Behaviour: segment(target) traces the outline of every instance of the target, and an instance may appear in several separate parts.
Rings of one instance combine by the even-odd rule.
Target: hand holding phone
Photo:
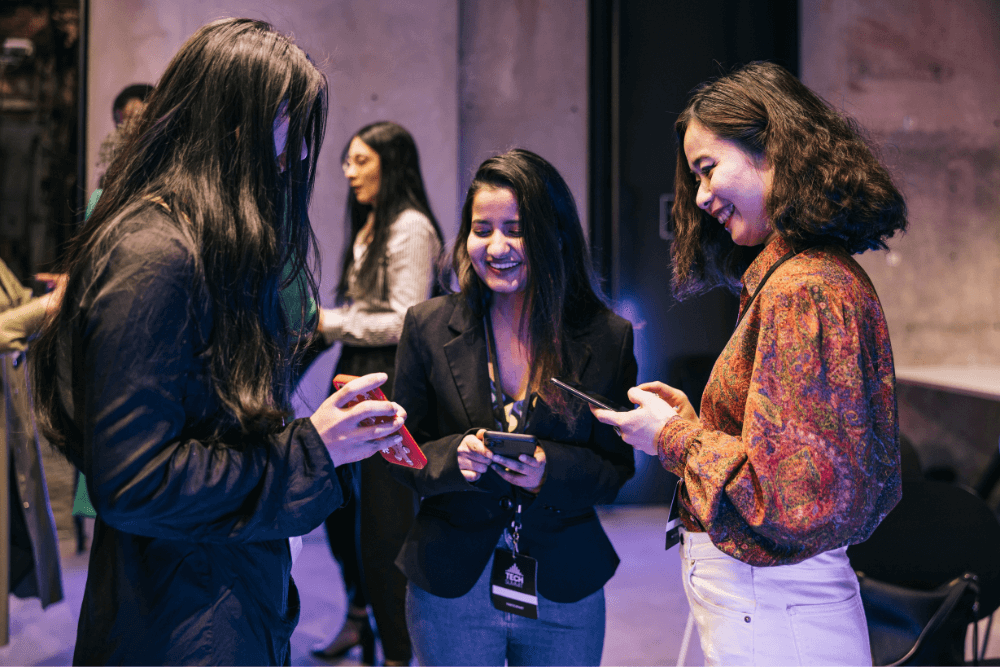
[[[504,480],[533,492],[537,493],[544,478],[546,463],[544,450],[538,446],[535,436],[523,434],[494,431],[487,431],[483,434],[484,443],[493,455],[491,468]]]
[[[402,440],[400,444],[384,448],[380,451],[383,457],[388,462],[416,469],[421,469],[427,464],[428,460],[404,425],[397,431]],[[388,400],[380,388],[376,387],[368,392],[360,394],[342,407],[347,408],[367,400],[382,401]],[[339,374],[333,378],[333,386],[338,390],[357,377],[351,375]],[[393,421],[388,417],[372,417],[361,421],[359,425],[363,426]]]

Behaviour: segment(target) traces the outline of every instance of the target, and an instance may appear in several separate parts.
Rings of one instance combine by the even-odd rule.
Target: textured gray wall
[[[943,364],[1000,364],[1000,106],[1000,4],[993,0],[837,0],[802,0],[802,72],[804,82],[860,121],[881,145],[910,207],[910,232],[890,242],[891,253],[866,253],[860,260],[874,281],[887,314],[897,366]]]
[[[460,190],[464,192],[479,164],[486,158],[514,147],[526,148],[540,154],[559,170],[576,198],[583,225],[587,231],[588,37],[588,3],[584,0],[520,0],[497,2],[466,0],[461,5],[460,142],[459,146]]]

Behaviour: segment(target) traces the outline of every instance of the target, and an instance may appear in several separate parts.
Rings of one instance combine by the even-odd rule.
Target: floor
[[[622,560],[616,575],[606,586],[608,622],[602,665],[677,665],[688,612],[679,577],[678,549],[664,552],[662,547],[666,508],[657,506],[613,506],[599,509],[601,519]],[[21,600],[11,596],[11,643],[0,649],[0,665],[67,665],[71,663],[77,616],[86,576],[87,556],[67,552],[63,556],[63,580],[66,599],[42,612],[37,599]],[[292,665],[326,664],[312,658],[309,648],[328,639],[344,619],[346,602],[338,567],[330,555],[323,532],[321,528],[304,537],[304,550],[292,569],[303,601],[300,623],[292,637]],[[704,662],[696,631],[691,639],[684,664],[699,665]],[[1000,630],[994,627],[987,651],[987,657],[1000,657]],[[356,664],[361,655],[353,655],[342,664]]]

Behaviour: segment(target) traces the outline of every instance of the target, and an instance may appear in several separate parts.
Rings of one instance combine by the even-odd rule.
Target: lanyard
[[[740,314],[735,328],[737,328],[746,314],[749,310],[751,305],[760,292],[771,275],[784,263],[798,253],[794,249],[789,251],[772,265],[762,278],[753,294],[748,301],[745,307]]]
[[[499,362],[489,308],[483,317],[487,340],[487,351],[488,363],[492,373],[493,379],[491,383],[493,390],[491,396],[492,411],[497,430],[507,432],[506,417],[504,407],[501,378],[499,371]]]

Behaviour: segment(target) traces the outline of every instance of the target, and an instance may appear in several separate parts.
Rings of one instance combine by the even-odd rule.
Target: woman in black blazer
[[[570,378],[622,404],[637,375],[631,324],[611,312],[596,291],[575,203],[563,179],[549,163],[527,150],[514,150],[482,163],[467,195],[453,261],[462,292],[416,305],[407,312],[397,354],[394,399],[408,411],[408,426],[429,460],[421,471],[393,466],[394,473],[422,497],[420,511],[396,562],[408,578],[407,621],[419,664],[598,664],[604,636],[604,586],[620,562],[592,506],[611,502],[634,471],[633,453],[613,429],[596,421],[587,409],[549,381],[554,375]],[[533,453],[505,459],[483,445],[486,430],[522,432],[536,437]],[[495,354],[488,354],[490,336],[495,340]]]

